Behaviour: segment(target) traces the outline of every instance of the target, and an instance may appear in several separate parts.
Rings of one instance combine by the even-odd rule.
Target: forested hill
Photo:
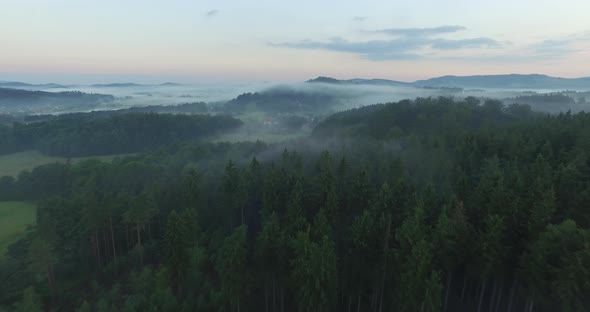
[[[526,75],[510,74],[504,75],[484,75],[462,76],[455,76],[449,75],[411,82],[405,82],[383,79],[362,79],[358,78],[343,80],[322,76],[305,81],[309,83],[320,83],[346,85],[354,84],[365,85],[396,86],[407,86],[435,88],[491,88],[514,89],[588,89],[590,86],[590,77],[574,78],[562,78],[536,74]]]
[[[324,83],[328,84],[351,85],[364,85],[387,86],[410,86],[411,83],[392,80],[384,79],[364,79],[358,78],[345,80],[341,80],[329,77],[320,76],[314,79],[307,80],[306,83]]]
[[[250,112],[257,111],[285,113],[306,112],[324,112],[336,105],[341,104],[340,99],[335,94],[319,90],[313,92],[295,89],[287,87],[276,87],[261,92],[247,93],[242,94],[219,107],[222,111],[231,113],[238,112]]]
[[[404,100],[399,102],[367,106],[334,114],[316,126],[313,132],[314,136],[320,138],[353,136],[351,137],[367,136],[377,139],[391,139],[409,135],[425,134],[432,136],[441,136],[445,134],[452,136],[486,127],[500,127],[542,116],[541,114],[531,111],[530,107],[525,105],[515,105],[505,106],[502,102],[494,100],[488,100],[483,103],[474,98],[467,98],[461,101],[455,101],[449,98],[442,97],[438,98],[418,98],[414,100]]]
[[[480,105],[473,99],[457,102],[447,99],[422,99],[367,107],[336,115],[317,128],[313,139],[278,147],[261,143],[221,143],[191,142],[106,163],[94,160],[68,164],[54,163],[0,179],[0,199],[38,202],[36,222],[0,259],[0,307],[10,311],[316,311],[321,312],[344,311],[488,311],[585,311],[590,305],[590,154],[590,114],[535,115],[525,106],[506,107],[494,101]],[[152,115],[124,115],[103,119],[115,125],[117,118],[128,118],[129,124],[143,124],[135,118],[157,118]],[[161,124],[174,127],[183,116],[165,116]],[[81,131],[80,140],[93,139],[93,133]],[[152,136],[154,130],[134,127]],[[395,143],[405,141],[400,149]]]
[[[465,76],[445,76],[417,81],[412,84],[419,86],[442,87],[484,88],[515,88],[538,89],[557,89],[580,88],[587,89],[590,85],[590,77],[574,78],[563,78],[537,74],[526,75],[512,74],[507,75],[487,75]]]
[[[33,113],[40,110],[47,111],[59,111],[84,108],[85,109],[96,107],[103,103],[111,102],[115,99],[113,95],[84,93],[79,91],[56,92],[35,91],[16,89],[0,88],[0,113],[4,112]]]
[[[189,140],[200,139],[234,129],[242,125],[241,121],[229,116],[191,115],[180,115],[145,113],[108,114],[96,113],[77,113],[73,114],[60,115],[44,121],[28,123],[14,123],[12,127],[0,126],[0,154],[29,149],[35,149],[49,155],[72,157],[77,156],[92,156],[136,152],[150,150],[159,146],[183,140]]]

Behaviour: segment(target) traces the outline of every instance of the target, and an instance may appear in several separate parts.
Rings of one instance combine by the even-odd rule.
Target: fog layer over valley
[[[300,83],[198,84],[193,85],[170,83],[146,85],[131,83],[120,83],[85,85],[33,84],[18,82],[0,82],[0,114],[26,115],[39,114],[56,114],[102,110],[113,110],[137,107],[177,105],[191,103],[206,103],[208,112],[243,113],[247,112],[324,113],[329,113],[365,105],[425,97],[449,96],[459,98],[469,97],[501,99],[509,103],[523,102],[538,110],[551,112],[584,110],[589,96],[590,83],[588,78],[566,79],[537,75],[501,75],[497,76],[471,76],[463,77],[447,76],[409,83],[382,79],[361,79],[339,80],[327,77],[320,77]],[[539,98],[523,98],[529,95],[560,94],[571,98],[571,100],[557,97]]]

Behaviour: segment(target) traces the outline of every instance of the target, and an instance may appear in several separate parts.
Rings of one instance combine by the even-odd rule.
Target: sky
[[[181,82],[299,81],[321,76],[341,78],[381,78],[408,81],[446,75],[467,75],[516,73],[523,74],[538,73],[564,77],[590,76],[590,0],[433,0],[393,1],[303,0],[293,1],[261,0],[186,0],[0,0],[0,80],[17,80],[30,82],[89,83],[132,81],[145,83],[170,81]]]

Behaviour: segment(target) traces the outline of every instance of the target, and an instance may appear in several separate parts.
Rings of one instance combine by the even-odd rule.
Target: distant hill
[[[70,109],[75,109],[79,110],[86,109],[90,109],[98,106],[103,103],[111,102],[115,99],[113,95],[84,93],[79,91],[57,92],[51,92],[16,89],[0,88],[0,113],[7,112],[34,113],[40,111],[48,111],[57,112]]]
[[[307,80],[306,83],[320,83],[335,84],[348,85],[352,84],[357,85],[369,85],[390,86],[408,86],[412,83],[391,80],[383,79],[362,79],[358,78],[346,80],[339,80],[334,78],[321,76],[314,79]]]
[[[306,91],[294,89],[285,86],[281,86],[259,92],[249,93],[244,93],[233,99],[223,104],[219,109],[225,112],[231,113],[251,111],[259,111],[280,113],[313,112],[325,111],[331,107],[340,103],[339,99],[332,93],[317,91]]]
[[[561,78],[538,74],[526,75],[511,74],[509,75],[491,75],[469,76],[445,76],[423,80],[418,80],[412,84],[419,87],[449,87],[472,88],[497,88],[520,89],[554,89],[583,88],[590,89],[590,77],[578,78]]]
[[[536,74],[526,75],[510,74],[508,75],[487,75],[465,76],[445,76],[410,82],[405,82],[383,79],[359,79],[339,80],[334,78],[321,76],[317,78],[306,81],[308,83],[321,83],[347,85],[353,84],[360,85],[402,86],[412,86],[422,88],[494,88],[517,89],[590,89],[590,77],[576,78],[562,78]]]
[[[110,83],[108,84],[96,84],[90,85],[91,87],[102,88],[117,88],[136,87],[141,87],[146,85],[144,85],[133,83]]]
[[[32,84],[20,82],[0,82],[0,88],[9,88],[26,89],[37,90],[41,89],[62,88],[68,88],[68,86],[53,83],[41,84]]]

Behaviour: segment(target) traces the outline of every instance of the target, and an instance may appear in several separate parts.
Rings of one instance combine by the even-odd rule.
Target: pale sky
[[[384,78],[408,81],[450,74],[456,75],[520,73],[539,73],[564,77],[590,76],[590,0],[428,0],[398,1],[299,0],[295,1],[259,0],[196,0],[192,1],[162,0],[0,0],[0,80],[24,80],[30,82],[78,83],[116,81],[159,82],[167,81],[190,82],[217,81],[299,81],[322,75],[340,78]]]

